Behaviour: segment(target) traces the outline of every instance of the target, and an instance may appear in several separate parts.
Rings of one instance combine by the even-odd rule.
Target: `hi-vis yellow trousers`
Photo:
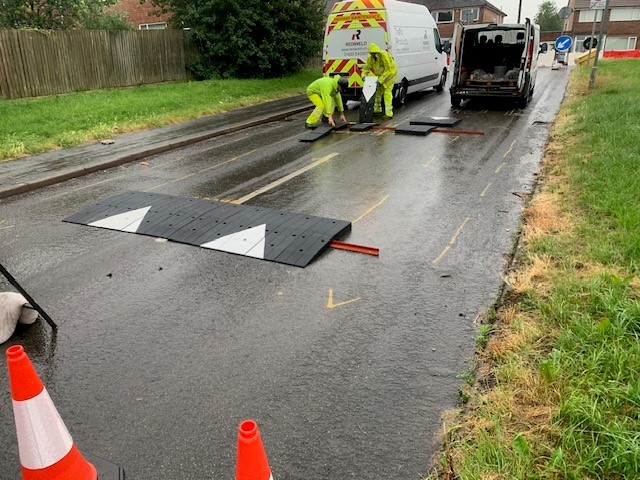
[[[324,104],[320,95],[316,94],[308,94],[309,99],[315,106],[314,110],[311,113],[307,119],[306,122],[307,125],[313,125],[321,121],[324,110]]]

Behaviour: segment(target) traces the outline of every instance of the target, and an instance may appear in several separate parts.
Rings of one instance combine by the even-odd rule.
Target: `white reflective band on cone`
[[[13,401],[13,404],[21,465],[26,468],[34,470],[48,467],[56,463],[66,456],[73,446],[73,441],[45,388],[41,393],[31,399],[23,401]]]

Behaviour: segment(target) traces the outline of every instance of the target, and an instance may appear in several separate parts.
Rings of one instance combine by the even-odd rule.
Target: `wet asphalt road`
[[[207,141],[127,165],[0,201],[1,261],[60,326],[56,337],[43,321],[22,331],[7,344],[23,343],[79,448],[122,465],[129,479],[233,479],[238,425],[246,417],[257,420],[275,479],[417,479],[428,472],[442,411],[457,405],[460,376],[472,363],[478,318],[494,301],[512,250],[525,197],[531,191],[548,132],[565,90],[567,71],[541,70],[533,102],[526,110],[474,104],[452,111],[447,94],[412,94],[391,123],[396,125],[417,115],[457,116],[464,120],[457,128],[485,131],[485,136],[433,133],[426,137],[399,136],[387,131],[334,134],[313,144],[300,143],[304,115]],[[61,222],[64,218],[97,201],[130,189],[191,197],[232,200],[243,198],[268,184],[273,188],[244,203],[353,221],[353,229],[345,241],[381,248],[380,258],[329,249],[304,269],[144,237]],[[19,478],[19,463],[7,378],[0,375],[0,479]],[[279,185],[277,181],[319,159],[327,160]],[[0,290],[10,289],[0,278]]]

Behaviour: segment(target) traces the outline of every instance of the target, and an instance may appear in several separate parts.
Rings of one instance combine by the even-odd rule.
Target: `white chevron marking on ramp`
[[[228,235],[201,245],[201,247],[216,250],[239,254],[262,259],[264,258],[265,246],[266,224],[262,224],[245,230]]]
[[[135,233],[141,224],[148,211],[150,210],[151,206],[146,207],[126,212],[108,217],[102,220],[96,221],[88,224],[91,226],[99,227],[109,229]]]

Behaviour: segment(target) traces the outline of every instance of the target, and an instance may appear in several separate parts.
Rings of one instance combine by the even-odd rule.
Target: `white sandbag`
[[[38,312],[28,308],[23,308],[24,305],[28,303],[24,296],[18,293],[10,292],[0,292],[0,343],[3,343],[9,339],[15,330],[17,323],[28,324],[34,323],[38,317]]]

